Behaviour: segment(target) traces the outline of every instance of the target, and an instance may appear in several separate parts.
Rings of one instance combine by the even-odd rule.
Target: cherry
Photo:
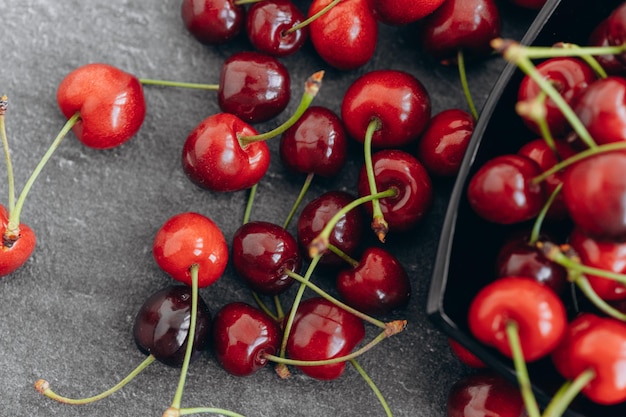
[[[373,120],[379,121],[380,125],[373,134],[371,145],[378,148],[393,148],[402,146],[417,140],[430,119],[431,111],[431,104],[429,95],[422,83],[412,75],[403,71],[395,70],[375,70],[366,73],[355,80],[348,88],[344,95],[341,107],[341,117],[350,136],[359,142],[363,143],[366,137],[366,133]]]
[[[219,44],[224,43],[236,37],[240,32],[244,24],[245,18],[245,8],[237,4],[237,0],[183,0],[181,4],[181,16],[185,26],[192,35],[201,42],[208,44]]]
[[[76,114],[80,113],[80,119],[74,124],[73,129],[75,135],[86,146],[99,149],[106,149],[118,146],[126,142],[138,132],[143,122],[146,112],[146,105],[141,84],[136,77],[117,68],[106,64],[98,63],[92,63],[77,68],[69,73],[60,83],[57,90],[57,101],[62,113],[69,119]]]
[[[200,187],[221,192],[242,190],[249,188],[261,180],[269,167],[270,159],[270,153],[267,144],[263,141],[250,143],[243,146],[239,137],[257,135],[256,130],[236,116],[228,113],[218,113],[208,117],[195,127],[186,140],[183,146],[182,158],[183,170],[190,180]]]
[[[596,55],[594,57],[606,72],[611,75],[619,75],[623,76],[626,75],[626,66],[613,54],[608,54],[604,55]],[[587,42],[589,46],[606,47],[611,45],[608,35],[608,18],[599,22],[591,33]]]
[[[623,45],[626,41],[626,5],[622,3],[612,11],[612,13],[608,16],[606,26],[607,36],[609,44],[613,46]],[[622,53],[615,56],[619,61],[626,63],[626,53]]]
[[[462,345],[458,342],[451,338],[447,338],[451,350],[460,361],[464,364],[470,367],[475,368],[485,368],[487,365],[480,359],[469,350]]]
[[[519,389],[501,376],[490,370],[485,370],[470,375],[461,379],[452,386],[448,394],[447,405],[447,417],[519,417],[525,414],[525,407]]]
[[[626,239],[626,184],[626,179],[623,174],[626,169],[626,152],[620,151],[612,151],[589,156],[568,167],[563,176],[563,197],[571,219],[583,232],[595,238],[621,240]]]
[[[311,243],[319,234],[338,211],[352,202],[355,197],[344,191],[328,191],[309,202],[302,210],[298,219],[297,228],[297,239],[302,250],[308,255],[308,248]],[[350,256],[355,256],[360,247],[365,221],[363,213],[359,210],[351,210],[345,214],[335,226],[330,237],[330,243]],[[346,263],[342,258],[331,252],[325,252],[319,261],[320,266],[332,268],[336,268]]]
[[[535,67],[542,77],[550,83],[569,105],[573,104],[579,95],[592,83],[597,79],[595,73],[589,65],[580,59],[568,57],[555,57],[542,62]],[[570,126],[559,108],[551,98],[547,97],[544,101],[546,113],[546,121],[552,135],[562,137],[570,130]],[[528,75],[522,79],[518,91],[518,101],[524,101],[535,99],[544,90]],[[535,134],[542,134],[535,121],[523,117],[524,122]]]
[[[233,235],[231,257],[236,272],[253,291],[269,295],[276,295],[288,289],[295,282],[287,275],[286,270],[298,273],[302,262],[297,241],[288,231],[281,227],[272,223],[261,221],[244,223]]]
[[[156,234],[153,244],[153,255],[159,267],[177,281],[192,285],[191,270],[192,265],[198,265],[198,288],[207,287],[220,278],[226,267],[228,259],[228,248],[223,234],[217,225],[209,218],[194,212],[183,212],[170,217],[161,227]]]
[[[226,113],[231,113],[250,123],[259,123],[273,118],[285,109],[290,99],[290,78],[286,67],[274,57],[263,53],[248,51],[242,51],[231,55],[224,63],[221,70],[218,93],[218,103],[222,111]]]
[[[409,277],[399,260],[386,250],[376,247],[369,247],[364,252],[359,262],[352,269],[339,271],[336,282],[338,292],[348,305],[367,314],[385,314],[407,305],[411,292],[411,285]]]
[[[535,184],[530,180],[542,173],[540,167],[532,160],[524,156],[511,154],[497,156],[483,164],[471,178],[467,190],[468,200],[473,210],[480,216],[489,221],[502,224],[510,224],[528,220],[536,216],[544,205],[546,199],[543,184]]]
[[[223,306],[214,317],[212,331],[213,350],[220,365],[228,372],[237,376],[245,376],[250,375],[266,365],[268,361],[264,354],[274,354],[278,351],[281,339],[281,330],[277,323],[269,316],[260,310],[248,304],[241,302],[232,302]]]
[[[365,337],[365,329],[361,319],[321,297],[312,297],[301,302],[297,309],[287,343],[287,352],[290,358],[309,361],[329,359],[347,355]],[[330,380],[338,378],[343,374],[345,367],[345,361],[334,364],[298,367],[304,374],[320,380]]]
[[[133,335],[139,349],[145,353],[153,355],[157,360],[169,366],[178,367],[182,365],[187,345],[191,311],[191,288],[183,285],[177,285],[164,288],[154,293],[143,303],[136,316],[133,329]],[[197,311],[197,317],[192,354],[192,360],[197,359],[203,350],[208,348],[208,340],[211,329],[211,317],[210,312],[205,302],[199,297]]]
[[[20,223],[16,230],[8,230],[9,218],[8,213],[5,207],[0,204],[0,277],[6,276],[14,272],[26,263],[34,251],[36,244],[36,236],[33,230],[26,224]]]
[[[385,24],[396,25],[405,25],[419,20],[430,14],[440,7],[444,0],[403,0],[392,2],[385,0],[373,0],[373,5],[376,18]]]
[[[280,157],[283,164],[291,171],[307,174],[313,174],[325,177],[332,177],[338,174],[344,166],[347,159],[348,147],[347,135],[341,119],[331,110],[325,107],[317,106],[310,106],[296,123],[281,135],[280,148]]]
[[[422,21],[420,38],[427,53],[446,64],[455,62],[459,49],[464,55],[483,56],[491,53],[490,41],[499,36],[501,25],[500,13],[494,0],[446,0],[436,10]]]
[[[378,33],[377,21],[372,9],[371,0],[351,0],[339,2],[328,11],[310,23],[310,38],[317,54],[327,63],[333,67],[342,70],[353,70],[366,64],[374,54],[376,48]],[[310,18],[330,4],[334,0],[312,0],[306,17]]]
[[[289,0],[269,0],[254,3],[248,11],[246,19],[246,30],[248,38],[252,44],[258,51],[274,56],[288,56],[299,50],[308,38],[309,34],[308,25],[293,31],[288,30],[302,23],[305,19],[303,13]]]
[[[447,177],[455,176],[458,172],[474,129],[475,125],[474,117],[466,111],[458,109],[447,109],[433,116],[420,137],[417,148],[417,157],[432,175]]]
[[[389,231],[406,231],[412,228],[422,220],[432,205],[434,193],[432,182],[425,168],[415,157],[404,151],[391,149],[387,149],[376,152],[372,157],[372,163],[375,181],[378,190],[385,190],[393,188],[397,190],[396,196],[379,199],[380,208]],[[360,196],[365,196],[371,193],[365,166],[360,171],[357,188]],[[372,202],[364,203],[364,207],[370,215],[374,215]],[[379,234],[376,217],[373,224],[374,231]]]

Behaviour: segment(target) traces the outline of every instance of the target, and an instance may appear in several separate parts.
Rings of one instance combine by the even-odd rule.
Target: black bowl
[[[517,152],[521,145],[534,138],[514,110],[518,86],[524,75],[515,65],[509,64],[505,68],[496,83],[481,113],[450,199],[439,243],[427,305],[427,312],[432,321],[449,336],[460,343],[491,367],[512,381],[516,381],[515,371],[510,360],[494,350],[484,346],[471,335],[467,322],[467,312],[471,301],[477,292],[494,277],[494,263],[497,252],[503,240],[515,228],[490,223],[477,216],[470,207],[466,197],[467,186],[473,174],[488,160],[498,155]],[[585,0],[550,0],[539,13],[521,42],[528,45],[548,46],[561,41],[584,45],[593,28],[606,17],[622,1],[606,0],[591,3]],[[563,382],[548,358],[529,364],[529,371],[534,390],[539,401],[545,404]],[[565,415],[572,417],[591,416],[596,417],[626,415],[626,404],[615,406],[599,406],[579,396]]]

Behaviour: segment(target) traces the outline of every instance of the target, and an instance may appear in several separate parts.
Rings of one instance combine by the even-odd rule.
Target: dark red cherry
[[[421,39],[426,52],[443,63],[455,62],[458,51],[462,50],[465,55],[478,56],[485,56],[491,52],[490,41],[495,38],[500,36],[501,24],[500,14],[497,5],[494,0],[445,0],[442,5],[422,21]]]
[[[376,48],[378,33],[378,24],[373,12],[371,0],[350,0],[337,3],[333,8],[320,17],[310,23],[310,38],[317,53],[324,61],[335,68],[342,70],[353,70],[366,64],[374,54]],[[306,17],[311,17],[331,3],[332,0],[312,0]]]
[[[440,7],[444,0],[398,0],[394,1],[382,0],[373,0],[374,11],[377,19],[384,23],[392,25],[405,25],[419,20],[430,14]]]
[[[411,292],[411,285],[409,277],[399,260],[389,252],[381,248],[371,247],[365,250],[356,267],[339,272],[336,282],[338,291],[344,301],[353,308],[370,315],[381,315],[389,313],[394,310],[406,306],[409,300]]]
[[[387,149],[376,152],[372,157],[372,164],[378,192],[393,188],[397,190],[397,196],[387,197],[379,200],[384,218],[388,225],[389,231],[403,232],[412,228],[422,220],[432,205],[434,194],[432,181],[423,165],[413,156],[406,152],[399,150]],[[358,190],[359,196],[371,195],[365,167],[360,170],[358,182]],[[373,213],[372,203],[369,202],[363,205],[366,210],[371,216]]]
[[[246,30],[248,38],[252,44],[258,51],[274,56],[286,56],[294,53],[299,50],[308,38],[309,34],[308,26],[289,33],[287,31],[305,20],[303,13],[289,0],[267,0],[254,3],[248,11],[246,19]]]
[[[292,171],[307,174],[311,173],[325,177],[331,177],[337,175],[343,167],[347,159],[348,147],[347,135],[341,119],[330,109],[319,106],[310,106],[296,123],[281,136],[280,147],[280,157],[283,164]]]
[[[184,24],[188,31],[199,41],[208,44],[219,44],[224,43],[236,37],[240,32],[243,26],[245,19],[245,9],[242,5],[237,5],[235,0],[183,0],[181,4],[181,16]]]
[[[349,193],[342,191],[327,191],[307,204],[300,213],[297,226],[297,238],[301,249],[308,257],[308,247],[337,212],[356,199]],[[337,222],[330,236],[330,243],[350,256],[356,256],[360,248],[363,232],[363,227],[366,223],[362,210],[351,210]],[[320,259],[320,265],[334,268],[345,265],[345,261],[333,253],[327,252]]]
[[[568,57],[555,57],[542,62],[536,66],[540,75],[554,87],[569,105],[573,104],[580,93],[584,91],[591,83],[597,79],[595,73],[587,63],[580,59]],[[562,137],[571,129],[564,115],[551,98],[546,97],[544,102],[546,109],[546,121],[552,135]],[[525,76],[521,81],[518,91],[518,101],[524,101],[535,99],[542,90],[530,76]],[[523,117],[525,123],[535,134],[541,134],[539,127],[533,120]]]
[[[620,240],[626,239],[626,175],[626,152],[620,151],[597,154],[586,158],[568,167],[563,176],[563,197],[571,219],[582,231],[594,238]]]
[[[617,55],[609,54],[604,55],[595,55],[594,57],[609,75],[619,75],[623,76],[626,75],[626,65],[615,56]],[[604,47],[611,46],[608,36],[608,19],[605,19],[598,23],[590,35],[587,44],[590,46]]]
[[[431,104],[429,95],[422,83],[411,74],[397,70],[375,70],[366,73],[358,78],[350,85],[344,95],[341,107],[341,117],[350,136],[359,142],[363,143],[366,135],[366,131],[373,119],[378,119],[381,124],[380,128],[374,133],[371,146],[379,148],[393,148],[402,146],[417,140],[431,118]]]
[[[288,289],[295,282],[286,274],[286,270],[298,273],[302,263],[298,244],[295,238],[284,228],[269,222],[259,221],[245,223],[235,232],[232,242],[231,258],[235,269],[238,274],[252,290],[264,294],[273,295],[278,294]]]
[[[455,176],[458,172],[470,139],[474,131],[475,123],[473,116],[464,110],[456,109],[447,109],[433,116],[419,140],[417,150],[417,157],[431,174],[446,177]]]
[[[292,328],[287,341],[287,354],[290,358],[300,360],[321,360],[344,356],[350,353],[365,336],[365,328],[361,319],[343,309],[320,297],[313,297],[301,302],[295,315]],[[305,374],[319,380],[331,380],[340,377],[345,369],[345,362],[335,364],[314,366],[301,366],[297,367]]]
[[[185,355],[191,314],[191,303],[192,295],[190,286],[179,285],[175,286],[169,286],[154,293],[146,300],[139,310],[136,316],[133,329],[133,335],[136,343],[140,350],[147,354],[151,354],[159,361],[169,366],[181,366]],[[211,326],[211,317],[209,309],[203,299],[199,297],[198,299],[196,327],[192,355],[192,360],[197,359],[203,350],[207,349]]]
[[[615,46],[623,45],[626,41],[626,4],[623,3],[616,7],[607,19],[607,36],[609,44]],[[622,53],[615,56],[617,59],[626,64],[626,53]]]
[[[212,343],[214,352],[218,362],[227,372],[237,376],[245,376],[250,375],[266,365],[268,361],[264,354],[274,354],[278,352],[282,337],[281,329],[273,319],[262,311],[248,304],[241,302],[233,302],[223,306],[214,317],[212,329]]]
[[[447,406],[447,417],[520,417],[525,415],[525,406],[519,388],[493,371],[489,370],[484,370],[465,377],[454,384],[448,393]]]
[[[36,236],[33,230],[25,224],[21,223],[16,231],[7,232],[9,214],[5,207],[0,204],[0,277],[6,276],[14,272],[26,263],[34,251],[36,244]]]
[[[467,190],[467,194],[470,205],[479,216],[491,222],[503,224],[512,224],[532,219],[539,213],[546,201],[545,191],[542,183],[536,184],[530,180],[542,173],[538,164],[527,157],[519,155],[500,155],[486,162],[471,178]]]
[[[231,113],[250,123],[257,123],[269,120],[281,113],[286,107],[290,99],[290,79],[289,74],[285,66],[273,56],[257,52],[243,51],[231,55],[222,66],[218,92],[218,103],[223,112]]]

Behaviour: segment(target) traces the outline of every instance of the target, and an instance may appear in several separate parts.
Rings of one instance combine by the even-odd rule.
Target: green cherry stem
[[[169,87],[177,87],[182,88],[197,89],[210,90],[215,91],[219,89],[219,84],[194,83],[186,82],[175,81],[154,79],[143,78],[139,79],[141,84],[146,85],[153,85]]]
[[[310,17],[298,24],[290,28],[284,32],[284,35],[287,35],[301,29],[305,27],[329,11],[338,3],[343,0],[333,0],[333,1],[316,13]]]
[[[183,408],[179,410],[179,416],[183,416],[197,414],[219,414],[228,417],[245,417],[244,415],[228,410],[223,409],[219,408],[207,407],[196,407],[192,408]]]
[[[562,188],[562,183],[559,183],[555,188],[540,211],[536,218],[532,228],[530,237],[528,242],[531,246],[536,244],[539,238],[542,226],[546,216],[549,209],[552,205],[555,199],[560,192]]]
[[[253,204],[258,188],[258,183],[256,183],[250,188],[248,197],[245,210],[244,213],[243,224],[247,224],[250,220]]]
[[[511,349],[512,357],[521,394],[529,417],[541,417],[538,405],[532,389],[526,364],[521,347],[521,343],[519,335],[519,329],[517,323],[514,321],[508,321],[505,328]]]
[[[156,360],[153,355],[148,355],[145,360],[123,379],[111,388],[97,395],[89,397],[77,399],[61,396],[55,393],[50,387],[48,381],[41,379],[35,382],[35,388],[38,392],[47,397],[58,402],[71,405],[84,405],[92,403],[107,397],[121,389],[152,363]]]
[[[256,292],[252,291],[251,294],[260,309],[262,310],[275,321],[279,322],[279,319],[277,315],[270,311],[270,310],[260,297]]]
[[[8,97],[4,94],[0,99],[0,139],[1,139],[5,156],[7,172],[8,189],[9,193],[8,200],[8,209],[9,213],[14,210],[15,202],[15,196],[14,177],[7,136],[5,122],[5,116],[8,106]]]
[[[558,156],[554,139],[547,122],[547,112],[545,104],[546,94],[542,89],[534,99],[517,102],[515,107],[516,111],[520,116],[529,118],[537,124],[541,136],[547,144],[555,153]]]
[[[566,382],[553,397],[552,399],[545,409],[542,417],[559,417],[563,415],[567,408],[586,385],[595,378],[596,374],[592,369],[587,369],[581,373],[572,381]]]
[[[469,88],[469,84],[467,78],[467,74],[463,50],[459,49],[457,53],[457,61],[459,73],[460,80],[465,97],[469,108],[474,120],[478,120],[478,112],[475,105]]]
[[[366,382],[367,384],[372,390],[378,399],[385,412],[387,417],[392,417],[392,413],[390,408],[387,402],[381,392],[377,386],[362,367],[358,363],[355,359],[351,359],[350,362],[352,365],[362,377]]]
[[[276,128],[264,133],[256,135],[242,136],[238,138],[242,147],[254,142],[264,141],[277,136],[283,133],[296,123],[307,109],[319,91],[321,87],[324,71],[318,71],[309,77],[306,81],[304,91],[299,104],[295,111],[290,118]]]
[[[582,274],[578,274],[574,281],[577,286],[581,291],[591,302],[595,307],[609,316],[622,321],[626,321],[626,315],[617,309],[613,307],[598,295],[591,285],[586,277]]]
[[[359,262],[355,259],[351,257],[346,253],[336,246],[329,242],[327,246],[329,251],[336,255],[342,259],[350,265],[351,267],[356,268],[359,264]]]
[[[303,200],[306,194],[309,189],[315,175],[314,173],[308,173],[306,178],[301,188],[300,192],[289,213],[284,223],[282,228],[287,229],[296,212]]]
[[[372,142],[374,133],[383,127],[379,118],[373,118],[368,125],[365,135],[364,142],[364,163],[371,196],[378,194],[375,175],[373,168],[372,157]],[[384,242],[388,229],[388,225],[384,218],[378,197],[371,200],[373,212],[372,229],[375,233],[380,241]]]
[[[607,78],[608,75],[604,69],[595,57],[587,52],[579,56],[580,58],[586,62],[592,69],[598,78]],[[571,43],[560,42],[555,45],[555,47],[563,48],[571,51],[572,50],[579,51],[582,49],[579,45]],[[588,46],[584,48],[589,48]],[[585,49],[588,51],[589,49]]]
[[[606,55],[617,55],[626,52],[626,44],[614,46],[587,46],[583,47],[573,44],[557,44],[557,47],[549,46],[523,46],[524,52],[523,51],[524,56],[530,59],[545,59],[557,57],[578,57]],[[518,42],[507,40],[502,40],[505,42]]]

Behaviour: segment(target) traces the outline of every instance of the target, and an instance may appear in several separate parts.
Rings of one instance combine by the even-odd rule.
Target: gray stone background
[[[150,294],[172,282],[158,267],[150,254],[154,233],[167,218],[181,211],[200,211],[215,220],[229,239],[241,223],[248,193],[212,193],[193,186],[183,173],[180,164],[181,145],[194,126],[207,116],[219,111],[215,93],[148,86],[145,90],[148,114],[139,135],[117,149],[101,151],[86,148],[70,134],[61,144],[30,193],[21,219],[37,232],[38,243],[32,258],[17,272],[0,280],[0,416],[160,416],[170,403],[178,380],[178,370],[154,363],[123,390],[90,406],[65,406],[40,396],[32,387],[37,378],[46,378],[58,393],[69,396],[91,396],[118,382],[143,359],[130,334],[137,309]],[[11,99],[6,121],[18,191],[65,121],[55,102],[56,87],[66,74],[87,62],[108,62],[140,77],[216,83],[222,62],[233,52],[251,48],[244,39],[217,47],[202,46],[185,30],[180,17],[180,0],[153,1],[1,0],[0,91]],[[447,392],[454,382],[469,372],[450,352],[445,337],[427,320],[424,311],[437,241],[452,180],[435,180],[436,202],[424,222],[412,234],[389,236],[386,246],[399,257],[412,278],[414,292],[408,308],[384,319],[405,318],[410,322],[406,331],[380,344],[359,360],[386,398],[395,416],[444,416]],[[229,409],[250,416],[357,416],[384,415],[378,401],[354,369],[349,368],[341,378],[328,382],[315,381],[294,370],[292,379],[280,381],[269,367],[245,379],[230,376],[207,354],[191,365],[182,406],[211,406]],[[293,102],[278,119],[256,126],[261,132],[276,126],[295,109],[305,77],[322,68],[327,71],[321,91],[314,103],[339,111],[343,92],[359,75],[376,68],[404,69],[419,78],[432,96],[433,114],[450,107],[466,108],[456,68],[444,67],[421,52],[414,25],[400,28],[381,25],[375,58],[356,71],[340,72],[327,67],[315,54],[309,43],[296,55],[282,59],[291,72]],[[287,173],[278,160],[277,141],[270,141],[273,161],[267,176],[260,184],[251,219],[283,222],[305,178]],[[214,314],[224,303],[237,300],[254,301],[229,266],[222,280],[200,292]],[[479,109],[505,62],[496,57],[469,66],[468,79]],[[360,146],[352,145],[353,155],[339,179],[314,181],[304,203],[328,189],[353,190],[361,161]],[[520,39],[535,14],[514,7],[500,0],[504,36]],[[6,171],[2,162],[0,172],[0,204],[7,204]],[[315,276],[318,284],[328,287],[333,277]],[[306,12],[309,1],[296,2]],[[378,331],[368,327],[368,339]]]

